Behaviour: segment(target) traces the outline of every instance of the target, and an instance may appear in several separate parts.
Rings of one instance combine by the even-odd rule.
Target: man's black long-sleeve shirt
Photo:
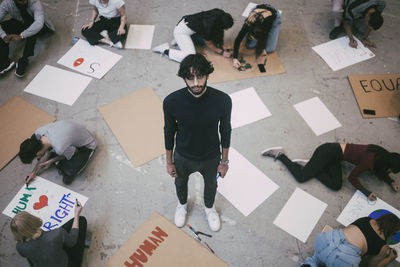
[[[176,133],[176,151],[184,157],[194,160],[204,160],[216,157],[221,154],[220,147],[229,148],[230,144],[231,128],[231,115],[232,103],[230,97],[225,93],[208,86],[206,91],[201,97],[197,98],[190,93],[187,88],[180,89],[172,93],[165,98],[163,103],[164,117],[164,130],[165,148],[173,151],[175,135]],[[219,138],[220,133],[221,139]]]

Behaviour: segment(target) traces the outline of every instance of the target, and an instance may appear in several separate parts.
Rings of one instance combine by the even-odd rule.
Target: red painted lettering
[[[152,256],[152,251],[154,251],[157,247],[159,245],[154,245],[154,244],[147,240],[146,239],[143,243],[143,245],[140,245],[140,249],[144,251],[144,252],[150,256]]]
[[[161,237],[168,237],[168,233],[167,235],[161,228],[157,226],[155,229],[158,231],[152,231],[152,234],[160,239],[161,239],[161,241],[165,240]]]

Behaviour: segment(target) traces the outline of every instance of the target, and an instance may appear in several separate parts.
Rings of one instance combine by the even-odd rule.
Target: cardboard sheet
[[[227,174],[224,178],[218,178],[218,186],[217,190],[236,208],[245,216],[247,216],[252,212],[277,190],[280,187],[276,184],[262,172],[232,147],[231,146],[229,153],[230,165]]]
[[[375,211],[380,210],[385,210],[389,211],[399,217],[400,217],[400,211],[385,202],[379,198],[375,201],[370,201],[361,191],[357,190],[353,196],[347,204],[337,219],[338,222],[345,226],[349,225],[359,218],[368,216]],[[400,262],[400,244],[398,238],[397,238],[393,245],[389,243],[391,247],[397,251],[397,256],[396,261]]]
[[[251,87],[246,89],[230,94],[232,101],[232,107],[231,124],[232,128],[237,128],[257,121],[268,117],[272,115],[268,109],[264,104],[253,87]]]
[[[287,202],[275,220],[274,224],[283,230],[305,243],[327,206],[327,204],[323,202],[297,187],[296,189]]]
[[[33,182],[31,182],[27,188],[24,183],[23,186],[3,211],[4,214],[12,218],[20,211],[26,211],[33,215],[43,219],[43,224],[42,229],[45,231],[53,230],[61,226],[74,217],[74,206],[77,199],[84,206],[88,199],[88,198],[69,189],[49,181],[40,177],[36,177]]]
[[[86,88],[92,79],[86,76],[63,70],[52,66],[46,65],[28,85],[24,90],[26,92],[45,98],[59,102],[68,105],[73,105],[77,99]]]
[[[342,126],[340,123],[328,109],[324,104],[317,96],[308,100],[299,103],[294,105],[295,108],[303,118],[316,135],[318,136]]]
[[[400,74],[374,74],[370,75],[349,75],[348,77],[359,106],[361,113],[364,118],[385,117],[396,117],[400,115]],[[376,113],[374,115],[370,113]]]
[[[334,71],[336,71],[357,63],[364,61],[371,58],[375,56],[375,54],[362,44],[363,43],[354,36],[358,43],[358,48],[351,48],[349,45],[349,38],[346,36],[340,38],[312,47],[313,50],[320,55],[320,56],[330,67]]]
[[[239,52],[239,57],[242,56],[244,60],[253,67],[244,71],[239,71],[234,68],[232,64],[232,58],[226,58],[206,48],[197,50],[204,54],[209,61],[211,61],[214,67],[214,72],[210,75],[209,79],[209,83],[214,83],[237,80],[251,78],[283,73],[286,72],[277,53],[275,52],[268,55],[267,63],[265,67],[266,71],[265,73],[260,73],[255,57],[255,53],[254,49],[246,49],[243,40]]]
[[[155,28],[155,26],[153,25],[141,25],[131,24],[129,27],[129,31],[127,37],[124,48],[133,49],[151,49],[152,41]]]
[[[158,213],[156,211],[129,239],[106,263],[107,267],[137,266],[150,267],[157,267],[161,266],[166,267],[188,267],[186,266],[197,267],[210,266],[215,267],[230,266],[213,254],[196,240],[177,227]]]
[[[57,63],[67,67],[73,70],[95,78],[100,79],[123,57],[98,46],[91,46],[87,41],[80,39],[75,44]]]
[[[18,154],[20,144],[26,139],[31,137],[35,130],[44,125],[55,121],[55,118],[19,97],[15,96],[9,100],[2,106],[0,106],[0,123],[1,127],[0,136],[0,145],[1,149],[0,156],[0,170]]]
[[[146,87],[126,96],[99,108],[100,112],[109,126],[131,162],[133,166],[138,167],[155,158],[165,153],[163,130],[164,123],[162,107],[162,102],[160,99],[150,87]]]

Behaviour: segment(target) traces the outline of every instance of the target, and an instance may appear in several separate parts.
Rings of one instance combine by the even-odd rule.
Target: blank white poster
[[[155,28],[155,26],[153,25],[138,25],[132,24],[129,26],[129,30],[125,44],[125,48],[132,49],[151,49],[152,41]]]
[[[312,48],[313,50],[320,55],[320,56],[329,66],[333,71],[339,70],[362,61],[369,59],[376,55],[366,47],[355,36],[354,38],[358,44],[358,48],[353,48],[349,46],[349,37],[345,36],[313,47]]]
[[[271,116],[271,114],[267,107],[264,104],[253,87],[252,87],[230,94],[232,101],[232,107],[231,124],[232,128],[237,128]]]
[[[252,9],[258,5],[258,4],[250,2],[247,6],[242,14],[242,16],[247,18],[249,15]]]
[[[299,103],[294,105],[295,108],[302,117],[317,136],[338,128],[342,126],[340,123],[328,109],[324,104],[317,96],[308,100]]]
[[[95,78],[100,79],[123,57],[98,46],[94,46],[90,45],[87,41],[80,39],[57,63],[76,71]]]
[[[263,202],[277,190],[280,187],[276,184],[238,152],[233,148],[231,146],[229,153],[230,162],[229,169],[225,178],[218,178],[218,192],[222,194],[227,200],[245,216],[247,216],[252,212]]]
[[[287,202],[273,223],[280,228],[301,241],[305,243],[327,206],[327,204],[323,202],[297,187],[296,189]]]
[[[92,79],[92,78],[57,68],[52,66],[46,65],[36,76],[28,85],[23,91],[42,97],[62,103],[68,105],[72,105],[81,94],[86,88]]]

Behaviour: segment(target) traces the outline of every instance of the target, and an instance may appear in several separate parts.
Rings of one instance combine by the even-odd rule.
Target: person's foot
[[[26,69],[29,62],[27,58],[20,58],[17,63],[16,66],[15,75],[20,78],[23,78],[26,72]]]
[[[118,41],[117,43],[110,42],[110,46],[113,47],[120,49],[124,48],[123,47],[122,43],[120,42],[122,41]]]
[[[165,54],[165,51],[169,49],[169,47],[168,43],[164,43],[160,45],[153,48],[152,50],[153,52],[163,54],[161,55]]]
[[[106,30],[102,30],[104,31],[100,32],[100,35],[107,39],[109,39],[108,31]]]
[[[338,36],[342,31],[342,27],[341,25],[336,27],[329,33],[329,38],[332,40],[336,39]]]
[[[73,178],[72,176],[64,175],[63,178],[63,183],[66,185],[68,185],[72,183],[73,179]]]
[[[293,159],[292,162],[298,163],[300,165],[305,166],[309,161],[310,160],[302,159]]]
[[[280,155],[284,153],[283,148],[281,147],[270,147],[272,148],[268,148],[261,152],[261,155],[265,157],[270,157],[274,158],[275,161]]]
[[[0,71],[0,75],[4,74],[10,70],[15,66],[15,62],[10,60],[9,61],[9,62],[3,66],[1,66]]]
[[[174,221],[176,226],[180,228],[184,226],[185,225],[187,210],[187,203],[183,204],[183,205],[178,202],[178,204],[176,208],[175,213]]]
[[[219,215],[214,206],[211,208],[209,208],[205,207],[205,212],[208,223],[211,230],[214,231],[214,232],[219,230],[221,226]]]

